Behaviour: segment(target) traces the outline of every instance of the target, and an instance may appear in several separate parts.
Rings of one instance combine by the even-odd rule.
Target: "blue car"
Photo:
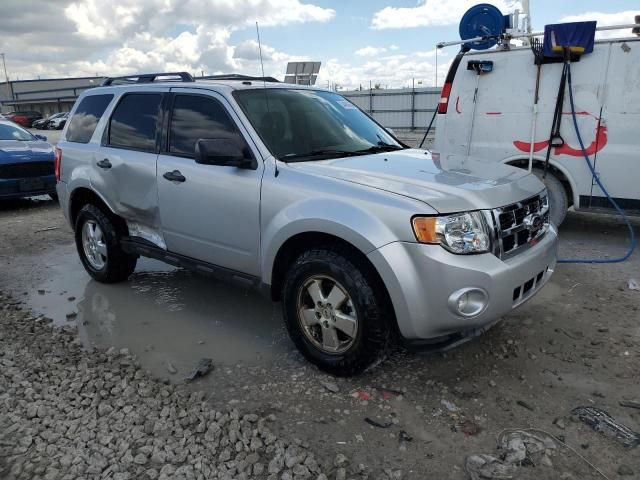
[[[46,137],[39,135],[34,135],[18,125],[9,121],[0,120],[0,199],[27,197],[47,194],[56,200],[55,154],[53,146],[46,142]]]

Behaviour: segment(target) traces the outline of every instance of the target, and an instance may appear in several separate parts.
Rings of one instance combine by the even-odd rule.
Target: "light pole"
[[[14,99],[13,90],[10,84],[6,66],[5,58],[5,54],[4,53],[0,53],[0,55],[2,58],[3,67],[6,81],[7,89],[8,89],[9,97],[13,102]]]

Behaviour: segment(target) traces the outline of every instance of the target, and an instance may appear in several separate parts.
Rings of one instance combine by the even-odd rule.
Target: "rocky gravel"
[[[349,473],[349,460],[343,454],[318,458],[303,441],[280,438],[271,430],[277,416],[243,412],[233,409],[217,411],[206,401],[204,392],[189,393],[179,386],[159,382],[141,368],[135,356],[126,349],[83,350],[73,327],[54,328],[46,317],[34,315],[6,293],[0,294],[0,478],[8,480],[101,479],[236,479],[265,478],[270,480],[345,479]]]

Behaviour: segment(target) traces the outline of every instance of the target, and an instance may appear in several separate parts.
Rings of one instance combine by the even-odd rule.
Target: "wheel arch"
[[[84,186],[76,188],[72,191],[69,197],[69,219],[71,224],[74,229],[78,215],[83,206],[90,204],[94,205],[101,210],[113,221],[115,226],[121,234],[128,235],[128,228],[125,220],[113,212],[106,201],[97,193],[93,190]]]
[[[574,181],[566,168],[558,162],[552,159],[549,162],[549,171],[554,174],[563,185],[565,189],[569,203],[569,207],[578,203],[577,193],[578,191]],[[529,158],[518,156],[505,159],[500,163],[506,164],[520,168],[528,168]],[[545,160],[539,157],[534,157],[533,162],[533,168],[544,168]]]
[[[275,301],[280,301],[286,272],[294,261],[305,251],[316,248],[325,248],[345,252],[349,259],[356,259],[357,263],[365,269],[365,273],[371,278],[375,288],[384,296],[384,300],[390,311],[395,312],[390,295],[379,272],[364,252],[358,247],[346,240],[335,235],[318,231],[307,231],[298,233],[288,238],[280,247],[275,256],[269,277],[271,282],[270,287],[271,298]],[[398,328],[394,312],[394,327]]]

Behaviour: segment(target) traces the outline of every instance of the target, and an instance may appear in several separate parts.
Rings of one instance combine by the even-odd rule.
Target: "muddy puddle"
[[[203,357],[212,358],[217,365],[234,365],[238,363],[263,365],[275,362],[293,350],[282,321],[280,307],[256,292],[214,280],[149,259],[140,258],[135,274],[125,283],[106,285],[93,281],[82,268],[73,244],[60,247],[38,259],[28,257],[28,264],[46,265],[25,295],[26,303],[36,312],[51,318],[56,325],[77,324],[79,336],[85,346],[128,348],[140,358],[144,366],[155,373],[166,376],[169,363],[180,372],[187,372]],[[24,268],[26,261],[16,262],[14,269]],[[15,285],[18,290],[26,285]]]

